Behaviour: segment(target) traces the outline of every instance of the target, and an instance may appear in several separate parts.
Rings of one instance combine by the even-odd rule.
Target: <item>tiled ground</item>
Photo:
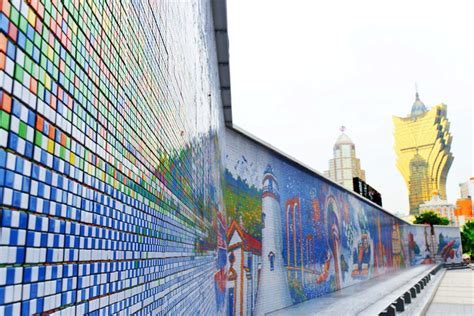
[[[435,295],[426,315],[430,316],[445,315],[474,315],[474,270],[468,269],[462,270],[453,270],[447,271]]]

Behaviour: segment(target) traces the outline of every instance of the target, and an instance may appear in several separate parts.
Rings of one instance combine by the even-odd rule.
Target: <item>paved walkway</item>
[[[345,315],[376,315],[404,292],[428,273],[428,271],[434,267],[434,265],[421,265],[410,269],[395,273],[386,274],[369,280],[359,284],[348,287],[325,296],[313,299],[269,314],[273,316],[280,315],[330,315],[334,316]]]
[[[474,270],[468,269],[464,269],[460,270],[449,270],[445,273],[444,277],[439,286],[431,304],[426,314],[427,316],[450,315],[474,315]]]

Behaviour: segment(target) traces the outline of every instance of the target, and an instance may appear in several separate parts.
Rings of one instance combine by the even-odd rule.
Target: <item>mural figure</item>
[[[343,254],[340,255],[341,268],[343,283],[345,279],[345,275],[348,271],[349,270],[349,266]]]
[[[274,269],[275,254],[271,251],[270,252],[268,255],[269,260],[270,264],[270,270],[273,271]]]
[[[462,254],[461,244],[459,236],[450,236],[449,232],[444,228],[438,227],[435,229],[441,231],[438,236],[439,236],[438,249],[439,249],[438,254],[444,262],[450,263],[453,262],[459,262],[461,259],[461,252]]]
[[[380,274],[379,270],[384,268],[385,264],[385,259],[384,261],[385,253],[385,248],[382,241],[382,235],[381,220],[380,215],[379,215],[376,222],[377,232],[376,237],[377,235],[377,240],[376,245],[374,245],[375,250],[374,253],[374,269],[376,274]]]
[[[328,230],[328,237],[329,247],[332,252],[332,256],[334,260],[335,282],[335,289],[341,289],[341,282],[339,262],[340,252],[340,233],[339,222],[337,212],[337,206],[335,198],[331,196],[327,199],[326,206],[326,218]]]
[[[364,278],[368,276],[370,262],[371,256],[371,251],[369,242],[369,238],[367,232],[362,232],[361,239],[358,244],[358,247],[353,249],[353,269],[351,274],[353,278],[357,278],[361,277]]]
[[[421,252],[419,247],[414,238],[414,236],[412,232],[409,232],[408,234],[408,238],[409,258],[411,266],[416,264],[416,257],[420,256],[420,254]]]
[[[317,279],[317,284],[327,281],[327,280],[329,276],[330,265],[331,259],[331,255],[329,251],[328,250],[326,259],[322,267],[321,271]]]
[[[453,240],[449,242],[441,249],[440,254],[444,261],[448,261],[448,259],[454,259],[455,257],[455,251],[453,248],[455,241]]]
[[[425,248],[424,255],[424,259],[422,263],[425,264],[429,264],[433,263],[431,247],[431,244],[428,237],[428,231],[429,227],[424,227]],[[430,229],[433,230],[433,228]]]
[[[262,201],[262,211],[265,215],[265,225],[262,230],[262,253],[267,254],[273,253],[273,256],[262,257],[260,280],[255,311],[256,315],[262,315],[268,312],[288,306],[292,304],[286,272],[284,265],[282,254],[283,249],[282,244],[282,233],[281,210],[279,199],[279,185],[271,167],[269,164],[264,171]]]
[[[399,270],[402,263],[402,252],[401,239],[399,226],[397,223],[393,222],[392,239],[392,250],[393,268],[397,270]]]

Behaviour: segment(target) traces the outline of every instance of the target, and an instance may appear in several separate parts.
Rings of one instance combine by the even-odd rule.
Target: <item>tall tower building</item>
[[[325,171],[324,175],[334,181],[350,190],[353,190],[353,178],[358,177],[364,181],[366,181],[365,176],[365,171],[361,169],[360,160],[356,156],[355,145],[345,132],[345,128],[343,125],[340,129],[341,133],[333,147],[333,157],[335,158],[329,160],[329,170]]]
[[[279,198],[279,186],[276,178],[270,165],[268,165],[264,173],[263,182],[262,205],[262,261],[256,307],[255,315],[263,315],[271,311],[283,308],[292,304],[287,275],[287,270],[284,264],[283,255],[282,234],[283,228],[281,220],[281,210]]]
[[[435,190],[438,192],[441,199],[446,200],[446,180],[448,172],[454,158],[450,150],[452,138],[449,132],[449,122],[447,118],[447,106],[443,103],[428,109],[420,99],[417,90],[415,101],[412,107],[411,112],[407,117],[401,117],[393,116],[395,142],[394,147],[397,157],[397,166],[405,181],[409,194],[409,198],[410,214],[418,214],[419,210],[419,205],[426,201],[430,201],[431,193]]]

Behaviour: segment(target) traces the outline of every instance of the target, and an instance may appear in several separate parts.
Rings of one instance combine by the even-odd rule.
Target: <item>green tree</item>
[[[445,217],[443,217],[432,211],[428,211],[422,213],[415,216],[415,219],[414,224],[429,224],[430,226],[437,225],[449,225],[450,221]]]
[[[472,255],[474,254],[474,221],[472,220],[467,222],[462,226],[461,235],[461,237],[463,253],[466,253]]]

